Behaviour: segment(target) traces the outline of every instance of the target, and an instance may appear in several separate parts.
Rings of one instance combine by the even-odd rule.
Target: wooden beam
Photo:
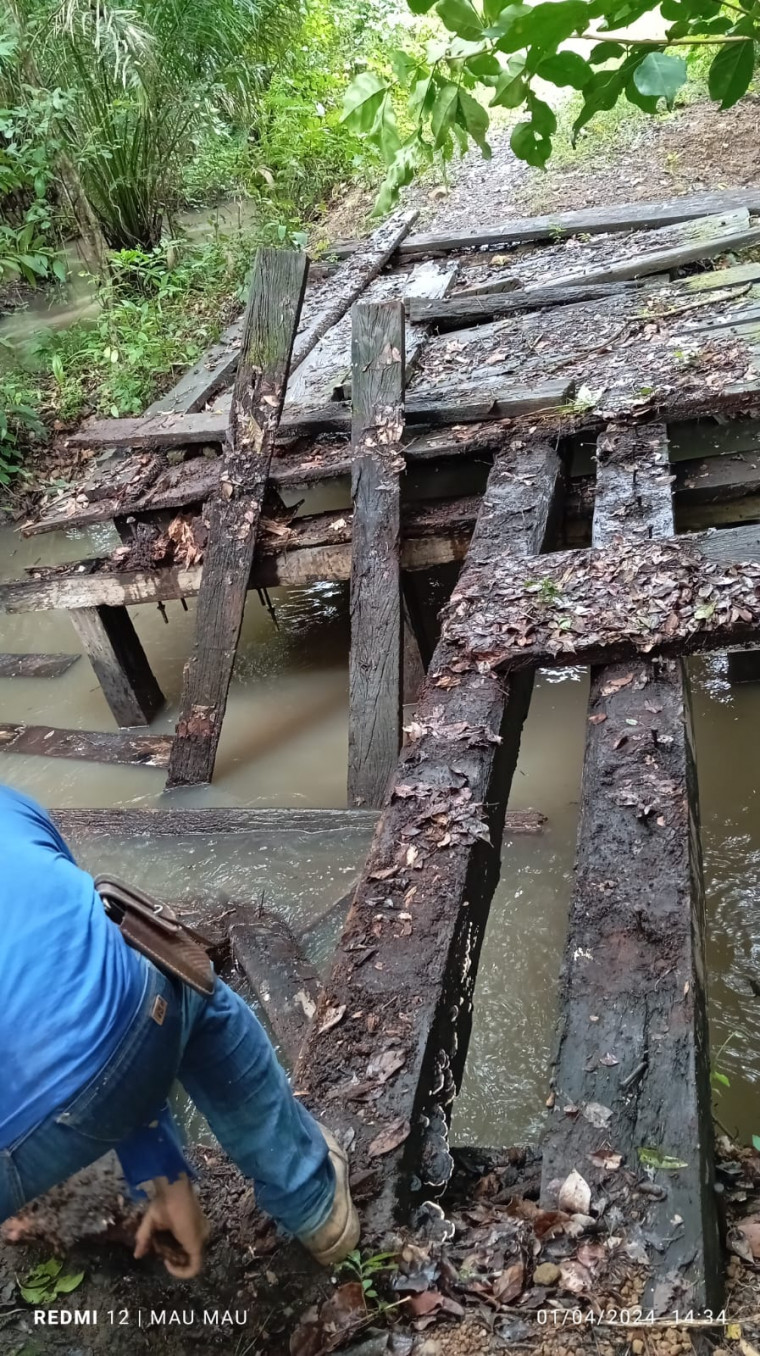
[[[218,490],[207,506],[209,533],[199,594],[194,645],[185,668],[179,716],[169,767],[168,786],[204,783],[211,780],[243,616],[263,502],[293,344],[305,288],[307,257],[287,251],[261,250],[257,254],[232,401],[229,433]]]
[[[557,1208],[558,1187],[575,1171],[589,1183],[593,1200],[602,1193],[622,1214],[622,1228],[633,1224],[650,1258],[643,1307],[665,1318],[675,1308],[720,1307],[720,1254],[713,1174],[713,1142],[704,959],[705,929],[697,786],[687,678],[683,661],[649,661],[592,670],[575,880],[561,988],[560,1039],[553,1079],[554,1106],[543,1148],[542,1199],[547,1208]],[[665,428],[652,426],[645,430],[612,430],[597,442],[598,477],[592,541],[599,547],[663,537],[674,530]],[[637,1182],[650,1186],[650,1167],[659,1193],[639,1192]]]
[[[512,418],[545,410],[553,410],[566,403],[573,384],[566,379],[528,386],[474,380],[462,387],[418,389],[406,398],[409,422],[430,426],[470,423],[488,419]],[[143,450],[224,442],[228,416],[222,411],[210,411],[198,415],[106,420],[96,422],[72,436],[70,443],[84,447],[116,446]],[[351,424],[351,407],[341,402],[332,402],[311,410],[297,409],[280,421],[280,431],[290,436],[315,435],[326,432],[348,432]]]
[[[162,735],[138,735],[121,731],[117,732],[83,731],[22,724],[1,724],[0,729],[0,752],[117,764],[164,768],[168,762],[171,737]]]
[[[606,299],[642,290],[636,285],[620,282],[590,282],[557,286],[549,284],[502,293],[474,294],[462,293],[448,298],[430,301],[413,299],[409,306],[409,318],[414,324],[426,324],[439,331],[461,329],[466,326],[498,320],[515,314]]]
[[[295,370],[330,328],[345,315],[367,286],[382,270],[410,230],[418,214],[415,210],[404,210],[391,216],[376,229],[374,233],[360,244],[350,259],[327,280],[320,291],[320,304],[316,315],[306,323],[298,335],[293,348],[291,369]]]
[[[78,661],[80,655],[56,654],[26,654],[2,653],[0,657],[0,678],[52,678],[62,676]]]
[[[399,476],[404,464],[400,451],[404,417],[404,307],[400,301],[376,305],[356,305],[353,310],[352,367],[353,411],[352,442],[352,496],[353,512],[350,605],[348,804],[375,807],[382,805],[401,745],[402,705],[402,624],[400,547],[401,517]]]
[[[745,206],[750,212],[760,212],[760,189],[747,189],[688,195],[679,198],[588,208],[504,221],[477,231],[419,234],[410,235],[399,247],[399,256],[406,257],[464,251],[470,249],[504,248],[512,244],[554,240],[577,234],[594,234],[655,228]],[[335,254],[347,253],[357,248],[354,241],[336,248]]]
[[[556,552],[531,563],[530,570],[515,564],[507,553],[492,564],[487,605],[476,602],[486,580],[474,581],[463,594],[461,580],[448,604],[447,635],[460,648],[461,671],[484,667],[505,672],[533,666],[597,665],[631,661],[638,657],[682,655],[756,643],[760,629],[760,525],[754,524],[652,541],[621,541],[604,548]],[[471,625],[473,611],[478,618],[474,644]]]
[[[556,278],[552,284],[560,288],[620,283],[679,268],[723,254],[757,246],[760,241],[760,226],[750,227],[747,213],[740,212],[736,215],[746,223],[733,225],[724,217],[703,218],[679,227],[676,233],[683,238],[660,249],[651,249],[600,264],[590,264],[582,271],[567,273]]]
[[[128,612],[124,606],[104,604],[75,607],[69,613],[71,621],[103,691],[104,696],[117,724],[123,727],[149,725],[164,703],[164,696],[150,667],[147,657]]]
[[[407,1206],[413,1194],[428,1196],[432,1186],[429,1165],[445,1153],[447,1115],[464,1064],[470,1027],[471,1000],[481,940],[496,879],[507,795],[533,681],[515,677],[502,684],[494,673],[471,671],[440,686],[428,676],[386,807],[382,813],[326,987],[295,1074],[295,1086],[320,1107],[320,1114],[342,1133],[350,1132],[354,1166],[374,1170],[364,1238],[385,1234],[399,1205]],[[536,443],[522,449],[518,469],[508,447],[494,465],[460,584],[486,573],[498,552],[509,549],[522,560],[544,546],[561,477],[555,450]],[[353,1088],[370,1080],[383,1088],[380,1101],[351,1101]],[[430,671],[446,669],[454,657],[445,628]]]
[[[270,911],[263,911],[250,923],[234,923],[229,934],[233,957],[247,979],[260,1006],[286,1067],[292,1067],[298,1057],[320,994],[321,987],[316,969],[307,959],[294,934],[285,922]]]

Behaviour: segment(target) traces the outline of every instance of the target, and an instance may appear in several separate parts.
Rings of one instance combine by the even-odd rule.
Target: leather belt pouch
[[[216,978],[208,950],[211,943],[194,929],[180,920],[169,906],[132,887],[109,876],[101,875],[96,878],[94,883],[108,914],[120,929],[125,942],[151,960],[160,970],[182,981],[200,993],[209,996],[213,993]]]

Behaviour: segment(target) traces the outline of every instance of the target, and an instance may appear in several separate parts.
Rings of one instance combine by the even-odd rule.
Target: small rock
[[[634,1339],[631,1345],[633,1356],[641,1356],[644,1350],[644,1342],[640,1339]]]
[[[548,1286],[554,1286],[560,1279],[561,1274],[559,1266],[553,1263],[547,1262],[541,1264],[535,1268],[533,1279],[535,1285]]]

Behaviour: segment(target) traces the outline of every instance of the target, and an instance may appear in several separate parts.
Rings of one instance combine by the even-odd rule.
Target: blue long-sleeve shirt
[[[0,1040],[6,1074],[0,1082],[0,1148],[7,1148],[77,1094],[109,1060],[136,1015],[143,990],[144,974],[139,956],[124,941],[116,925],[107,917],[90,875],[79,868],[47,813],[28,798],[0,785]],[[160,1175],[173,1180],[187,1168],[168,1107],[164,1107],[155,1123],[128,1136],[117,1150],[132,1194],[140,1196],[140,1184]]]

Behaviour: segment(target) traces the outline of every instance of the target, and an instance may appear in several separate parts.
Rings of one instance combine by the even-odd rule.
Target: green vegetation
[[[0,333],[0,486],[22,469],[25,449],[57,420],[70,422],[89,412],[118,415],[138,414],[162,389],[166,389],[222,330],[242,302],[246,272],[258,243],[305,246],[307,229],[350,182],[377,183],[379,156],[341,122],[341,100],[347,81],[368,59],[376,60],[389,25],[389,7],[362,0],[315,0],[303,14],[298,0],[144,0],[129,10],[71,0],[16,0],[0,24],[0,299],[23,300],[24,286],[61,286],[68,270],[62,242],[79,235],[96,278],[98,314],[59,332],[45,331],[12,343]],[[183,212],[208,208],[208,221],[194,222],[192,237],[182,233]]]
[[[551,156],[558,128],[557,112],[541,94],[546,84],[578,92],[579,100],[572,126],[573,143],[591,119],[625,101],[647,114],[670,107],[690,76],[687,55],[701,54],[700,73],[706,80],[709,97],[726,110],[746,93],[753,79],[760,36],[760,0],[664,0],[658,7],[649,0],[552,0],[530,5],[502,0],[406,0],[411,11],[438,21],[439,32],[427,43],[424,53],[399,51],[393,58],[393,71],[402,96],[379,68],[360,72],[347,90],[343,112],[347,124],[370,141],[384,158],[388,171],[375,209],[382,213],[394,202],[401,187],[438,156],[449,157],[475,143],[486,158],[491,154],[487,138],[492,110],[512,110],[516,115],[509,140],[514,154],[531,165],[543,168]],[[644,16],[651,16],[657,32],[664,20],[665,33],[645,40],[626,30]],[[411,129],[399,136],[398,113],[411,120]]]

